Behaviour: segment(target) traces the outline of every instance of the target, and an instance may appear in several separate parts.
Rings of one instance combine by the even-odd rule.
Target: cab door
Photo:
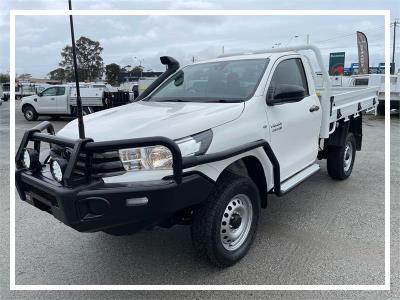
[[[304,66],[304,62],[300,56],[293,55],[282,57],[276,61],[272,69],[271,75],[267,83],[265,107],[269,125],[266,134],[270,136],[270,140],[271,146],[280,164],[281,170],[281,181],[300,171],[315,161],[318,152],[319,136],[322,115],[320,102],[315,92],[313,85],[309,85],[308,82],[312,83],[311,70],[307,65],[307,73]],[[304,93],[300,93],[298,97],[289,97],[285,98],[285,92],[298,91],[304,90]]]
[[[56,87],[51,87],[46,89],[41,93],[37,99],[38,104],[37,109],[38,107],[38,113],[56,113],[57,111],[57,106],[56,97],[58,88]]]
[[[57,113],[60,114],[64,114],[68,113],[68,106],[67,99],[68,101],[67,91],[66,87],[57,87],[57,92],[55,97],[56,101]]]

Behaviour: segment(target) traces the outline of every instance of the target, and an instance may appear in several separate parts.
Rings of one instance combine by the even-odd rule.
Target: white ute
[[[31,121],[36,121],[40,115],[55,117],[62,116],[75,116],[76,112],[77,104],[76,86],[69,84],[49,86],[36,94],[22,98],[20,106],[26,120]],[[110,85],[100,84],[90,84],[92,85],[81,84],[80,90],[80,94],[82,101],[83,111],[84,115],[108,108],[113,105],[117,106],[125,104],[129,102],[129,93],[114,91]],[[118,105],[114,104],[118,101]]]
[[[377,88],[332,88],[328,73],[323,70],[323,88],[317,89],[314,83],[315,76],[308,57],[300,53],[304,50],[313,52],[321,71],[325,68],[320,52],[314,45],[292,47],[230,55],[180,68],[172,58],[162,57],[162,63],[169,65],[165,75],[140,96],[140,101],[124,106],[84,116],[86,136],[92,140],[78,146],[89,151],[96,163],[102,163],[102,173],[95,179],[89,178],[90,183],[80,184],[73,193],[69,188],[70,168],[63,169],[62,164],[74,165],[80,156],[72,152],[68,161],[62,162],[66,149],[79,140],[77,120],[72,121],[52,138],[45,134],[34,133],[31,138],[36,141],[46,141],[53,144],[53,152],[48,160],[55,173],[44,181],[22,167],[18,168],[17,184],[23,199],[36,199],[32,196],[25,197],[25,193],[34,193],[26,185],[35,180],[35,189],[52,190],[49,178],[65,186],[54,189],[53,196],[66,206],[54,208],[54,204],[47,204],[55,217],[79,231],[103,231],[114,235],[125,234],[156,225],[168,227],[174,224],[190,224],[194,247],[214,264],[221,267],[233,265],[245,255],[254,239],[261,208],[267,206],[267,193],[283,195],[320,169],[317,159],[327,159],[328,174],[334,179],[341,180],[348,178],[352,171],[357,150],[361,150],[362,138],[362,112],[374,110],[377,103]],[[83,199],[90,204],[83,215],[76,217],[74,205]],[[28,158],[32,151],[25,149],[29,137],[21,145],[17,159],[24,166],[24,152]],[[100,167],[86,162],[86,173],[94,174]],[[115,169],[107,169],[106,164],[112,162]],[[49,127],[45,123],[39,130]]]

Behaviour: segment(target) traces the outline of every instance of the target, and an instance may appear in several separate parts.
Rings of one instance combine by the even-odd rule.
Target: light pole
[[[139,61],[139,66],[141,71],[140,72],[140,77],[142,77],[142,71],[143,73],[142,69],[143,71],[142,65],[142,61],[145,61],[143,59],[139,59],[139,58],[135,56],[134,59],[135,59]]]
[[[392,56],[392,60],[391,65],[392,63],[391,69],[391,73],[392,75],[395,74],[395,58],[396,40],[396,27],[397,27],[399,23],[396,18],[393,25],[393,41]]]

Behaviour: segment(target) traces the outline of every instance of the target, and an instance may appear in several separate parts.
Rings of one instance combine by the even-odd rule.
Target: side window
[[[57,94],[55,95],[60,96],[61,96],[65,94],[65,87],[57,87]]]
[[[278,86],[282,84],[287,85],[294,85],[298,86],[303,87],[305,91],[305,95],[308,96],[309,92],[307,80],[305,72],[304,67],[300,58],[295,58],[289,59],[283,61],[279,63],[275,70],[268,89],[267,94],[268,99],[272,99],[275,91]]]
[[[49,88],[44,91],[43,91],[42,95],[45,96],[55,96],[57,93],[57,87],[52,87],[50,88]]]

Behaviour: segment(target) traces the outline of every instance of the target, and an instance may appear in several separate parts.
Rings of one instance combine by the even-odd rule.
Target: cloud
[[[210,1],[187,1],[180,0],[176,1],[172,1],[174,2],[169,6],[169,9],[193,9],[204,10],[217,9],[221,9],[221,7],[219,4],[208,2]]]
[[[325,40],[329,37],[333,37],[330,41],[322,42],[321,46],[325,52],[343,50],[349,53],[349,58],[353,59],[352,53],[356,53],[355,30],[362,28],[367,33],[376,31],[383,26],[383,18],[379,17],[350,17],[324,17],[246,16],[123,16],[109,16],[105,18],[100,16],[75,17],[76,38],[83,35],[100,42],[104,49],[103,57],[106,64],[114,62],[121,64],[138,64],[134,57],[140,58],[145,68],[160,70],[164,68],[159,62],[159,55],[174,55],[184,64],[191,63],[192,59],[201,60],[212,58],[220,54],[224,45],[225,52],[230,52],[269,48],[276,43],[287,44],[304,43],[306,34],[310,34],[312,41]],[[36,57],[44,63],[40,74],[47,74],[50,70],[45,68],[50,65],[56,65],[60,59],[60,52],[63,46],[69,43],[68,20],[60,18],[48,17],[21,17],[21,24],[17,23],[17,66],[28,73],[39,72]],[[383,41],[383,37],[370,41],[379,43]],[[299,38],[293,39],[294,35],[298,34]],[[31,64],[36,67],[30,69]]]
[[[346,50],[348,62],[356,60],[355,30],[365,31],[370,42],[371,61],[381,61],[383,53],[383,18],[370,16],[360,17],[353,16],[343,17],[271,17],[250,17],[198,16],[176,17],[155,16],[117,17],[113,16],[99,17],[76,16],[74,20],[75,24],[76,38],[83,35],[101,42],[104,49],[103,56],[105,63],[138,63],[133,57],[140,57],[145,67],[160,70],[164,68],[159,62],[159,56],[166,54],[174,55],[184,64],[190,63],[192,59],[208,59],[220,54],[223,45],[226,52],[268,48],[276,43],[289,44],[304,43],[307,35],[323,49],[326,60],[330,51]],[[244,2],[224,0],[149,0],[145,1],[111,0],[106,1],[94,0],[73,0],[73,8],[78,9],[216,9],[356,9],[392,8],[392,15],[399,15],[399,8],[394,0],[373,1],[365,0],[362,4],[353,0],[339,0],[330,3],[323,1],[284,0],[276,1],[251,0]],[[40,76],[47,74],[52,66],[57,66],[60,59],[60,51],[63,46],[70,43],[68,17],[34,17],[22,16],[17,18],[16,54],[18,70]],[[7,70],[9,65],[8,58],[8,13],[8,9],[67,9],[67,1],[34,0],[16,0],[11,2],[0,1],[0,54],[0,72]],[[296,34],[300,38],[290,39]]]
[[[62,49],[65,45],[66,44],[60,41],[55,41],[57,42],[52,42],[45,44],[43,43],[38,46],[19,46],[17,52],[22,55],[26,54],[32,56],[40,57],[40,56],[49,54],[49,52],[54,52],[55,49]]]

